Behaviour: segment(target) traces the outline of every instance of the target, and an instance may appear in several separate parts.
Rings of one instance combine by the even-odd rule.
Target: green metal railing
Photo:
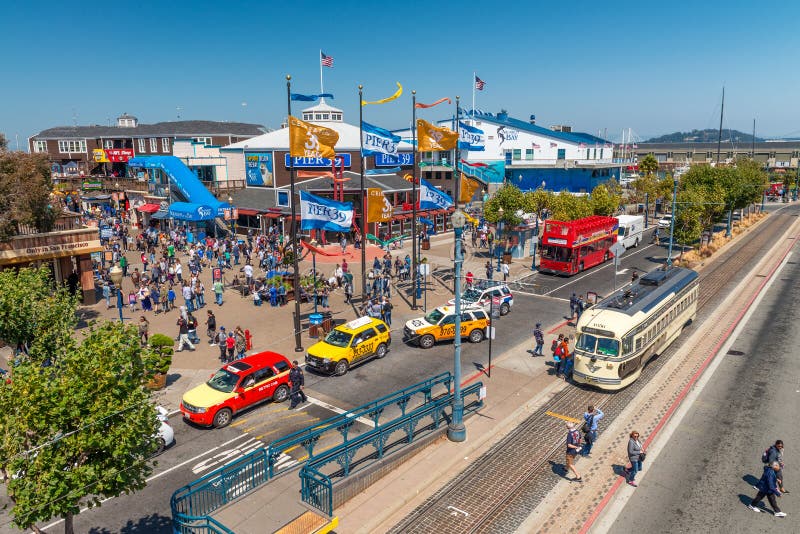
[[[301,497],[304,502],[309,504],[322,512],[330,518],[333,514],[333,487],[331,479],[310,466],[306,465],[300,470],[301,488]]]

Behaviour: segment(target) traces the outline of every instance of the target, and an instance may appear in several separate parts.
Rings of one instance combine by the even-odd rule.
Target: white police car
[[[495,310],[499,309],[500,315],[507,315],[510,311],[514,301],[512,292],[506,284],[489,282],[475,286],[464,291],[461,299],[462,305],[466,307],[480,307],[489,312],[492,305],[492,298],[496,299],[494,305]],[[455,299],[451,299],[448,304],[455,305]]]

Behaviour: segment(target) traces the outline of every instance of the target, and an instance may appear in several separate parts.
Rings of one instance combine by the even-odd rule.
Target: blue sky
[[[473,70],[487,83],[484,91],[478,93],[477,108],[494,112],[504,108],[521,120],[535,113],[538,125],[562,124],[617,140],[625,127],[642,137],[674,131],[718,127],[721,86],[726,85],[725,126],[750,132],[755,117],[759,136],[800,135],[800,108],[795,102],[800,74],[796,60],[800,42],[800,3],[723,1],[657,3],[581,1],[427,2],[207,1],[72,2],[41,0],[34,2],[5,2],[0,23],[0,45],[4,51],[0,89],[0,129],[13,143],[48,127],[73,124],[104,124],[126,111],[147,123],[180,118],[255,122],[275,129],[286,114],[285,75],[291,73],[295,92],[319,91],[319,49],[335,58],[334,69],[324,69],[325,90],[336,95],[332,104],[343,109],[348,122],[357,123],[357,84],[363,83],[367,100],[390,96],[399,80],[406,92],[396,103],[364,108],[366,121],[392,129],[407,126],[411,117],[411,88],[422,102],[460,95],[464,103],[471,106]],[[440,106],[421,115],[436,120],[454,112]]]

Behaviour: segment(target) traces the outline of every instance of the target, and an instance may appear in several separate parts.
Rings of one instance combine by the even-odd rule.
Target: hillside
[[[702,130],[693,130],[689,132],[676,132],[649,139],[643,142],[650,143],[669,143],[692,142],[717,142],[719,133],[717,129],[706,129]],[[745,133],[737,130],[722,129],[722,142],[748,143],[752,141],[752,134]],[[756,136],[756,142],[761,142],[765,140]]]

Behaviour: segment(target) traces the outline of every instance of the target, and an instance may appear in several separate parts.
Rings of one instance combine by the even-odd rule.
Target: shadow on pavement
[[[172,534],[172,527],[171,518],[157,514],[152,514],[141,518],[136,521],[130,520],[119,530],[120,534]],[[105,528],[93,528],[88,531],[91,534],[109,534],[113,531]]]

